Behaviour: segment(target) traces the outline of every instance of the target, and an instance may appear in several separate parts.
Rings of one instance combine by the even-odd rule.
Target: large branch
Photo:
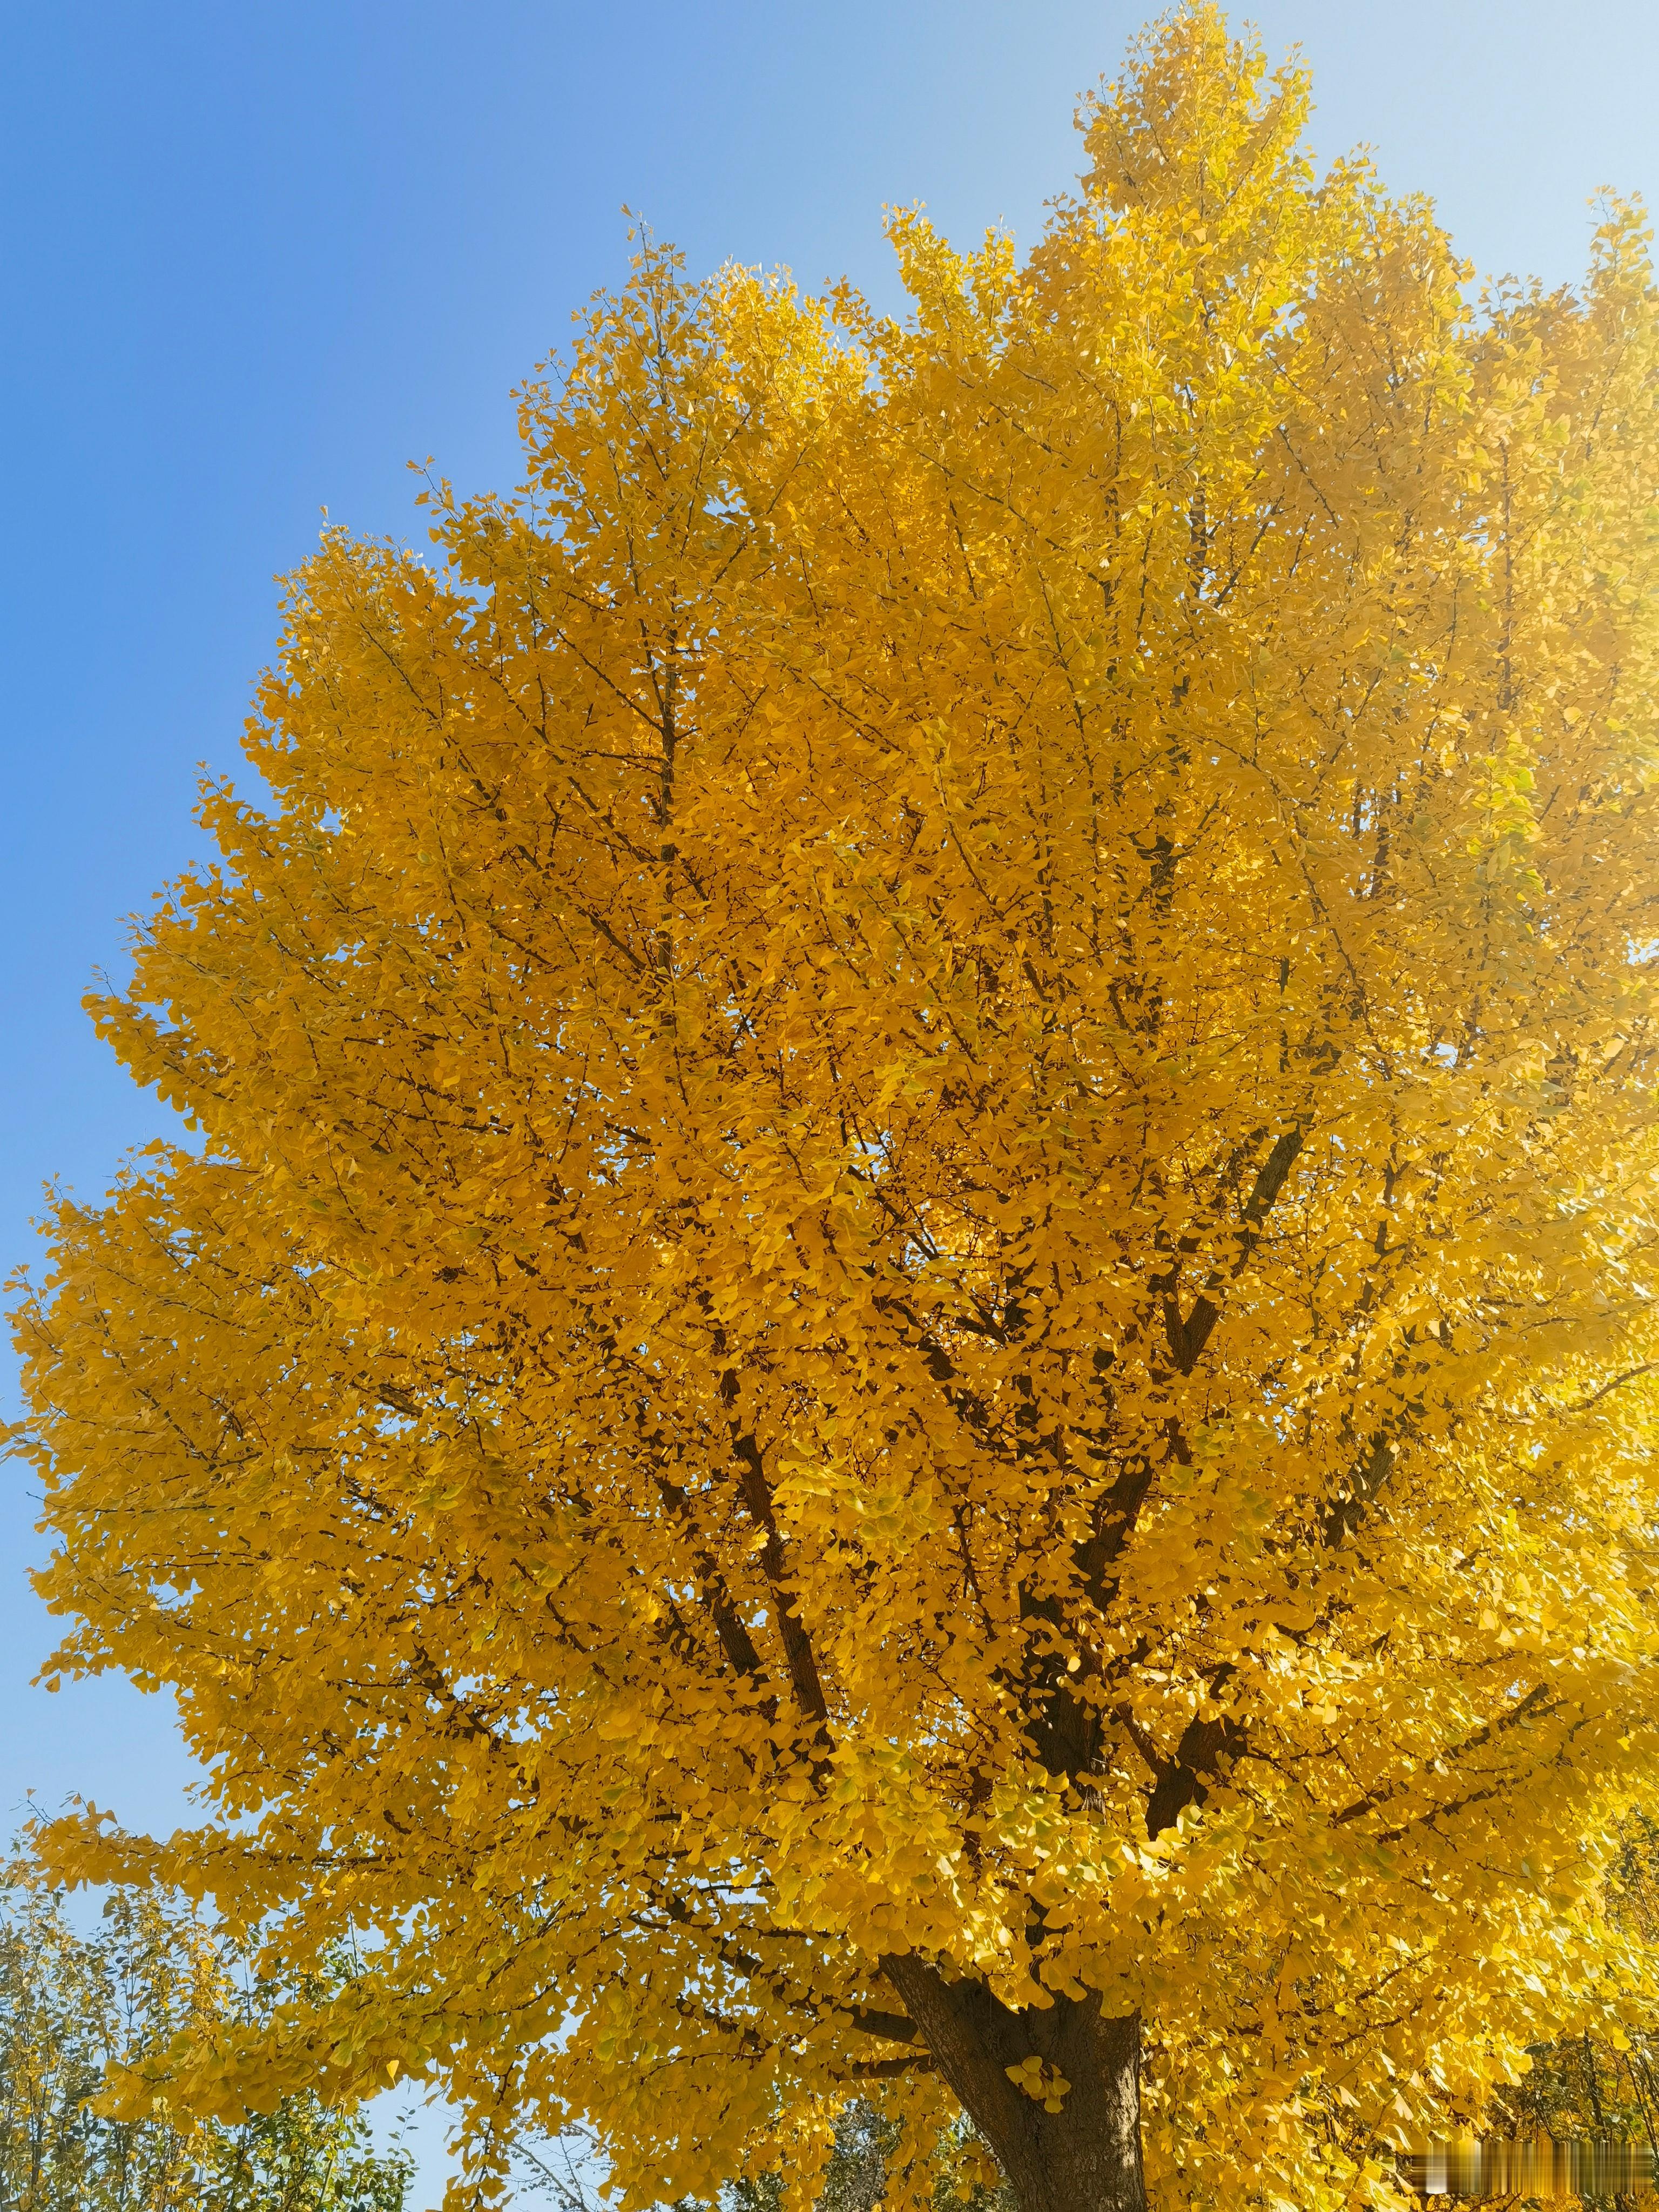
[[[699,1540],[694,1556],[701,1597],[712,1619],[722,1649],[729,1662],[739,1675],[757,1682],[764,1680],[764,1666],[726,1588],[712,1553]],[[698,1534],[690,1502],[684,1492],[659,1473],[654,1477],[659,1495],[695,1539]]]
[[[1209,1784],[1243,1755],[1249,1744],[1244,1726],[1228,1716],[1189,1721],[1171,1758],[1160,1755],[1141,1730],[1130,1729],[1153,1774],[1154,1784],[1147,1802],[1146,1822],[1149,1837],[1153,1838],[1176,1824],[1182,1811],[1206,1801]],[[1325,1545],[1336,1549],[1358,1528],[1395,1463],[1395,1447],[1380,1431],[1371,1439],[1366,1455],[1350,1475],[1346,1488],[1322,1509],[1321,1532]]]
[[[1154,1838],[1175,1825],[1183,1809],[1206,1802],[1209,1781],[1216,1778],[1242,1754],[1248,1741],[1243,1725],[1225,1715],[1208,1719],[1194,1718],[1181,1736],[1173,1759],[1163,1760],[1146,1808],[1148,1838]]]
[[[1324,1504],[1321,1515],[1321,1533],[1326,1547],[1336,1550],[1358,1530],[1393,1469],[1397,1449],[1385,1432],[1378,1430],[1370,1440],[1366,1454],[1350,1475],[1345,1489]]]
[[[1453,1767],[1473,1753],[1488,1747],[1500,1736],[1524,1724],[1532,1718],[1559,1711],[1559,1700],[1551,1700],[1548,1684],[1536,1683],[1504,1711],[1455,1746],[1444,1748],[1434,1754],[1437,1765]],[[1346,1826],[1396,1798],[1409,1784],[1395,1778],[1375,1788],[1333,1816],[1333,1826]],[[1414,1818],[1432,1820],[1471,1801],[1467,1797],[1434,1804]]]
[[[811,1643],[795,1607],[794,1593],[787,1588],[784,1547],[774,1513],[771,1488],[766,1479],[760,1449],[754,1436],[742,1432],[735,1421],[732,1425],[732,1447],[741,1471],[741,1484],[744,1502],[765,1537],[759,1557],[763,1571],[774,1593],[774,1609],[796,1699],[808,1717],[823,1725],[828,1720],[828,1711]]]
[[[781,2007],[819,2024],[829,2015],[849,2014],[854,2030],[875,2040],[915,2046],[924,2040],[915,2022],[903,2014],[837,1998],[820,2001],[792,1986],[785,1976],[700,1917],[681,1896],[654,1883],[651,1890],[660,1910],[674,1926],[706,1942],[714,1956],[744,1980],[759,1982]],[[904,2057],[853,2061],[854,2071],[876,2078],[915,2069],[922,2054],[913,2048]]]
[[[1210,1295],[1242,1273],[1260,1238],[1262,1224],[1282,1190],[1304,1141],[1303,1130],[1296,1126],[1279,1136],[1257,1174],[1242,1213],[1236,1255],[1229,1273],[1215,1268],[1184,1321],[1180,1313],[1175,1272],[1164,1279],[1167,1289],[1163,1305],[1166,1333],[1174,1362],[1182,1375],[1190,1375],[1219,1317],[1220,1307]]]

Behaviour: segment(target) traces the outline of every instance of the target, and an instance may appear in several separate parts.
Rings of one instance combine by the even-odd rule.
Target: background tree
[[[6,2212],[404,2212],[411,2166],[402,2152],[376,2153],[366,2124],[302,2094],[284,2098],[269,2112],[208,2120],[143,2098],[128,2118],[106,2110],[106,2075],[168,2050],[180,2036],[211,2037],[229,2019],[265,2019],[283,1994],[228,1954],[195,1915],[149,1892],[114,1892],[94,1934],[78,1933],[65,1913],[62,1898],[26,1881],[8,1886],[0,1924],[0,2207]]]
[[[471,2185],[495,2187],[515,2134],[590,2118],[636,2204],[770,2172],[809,2203],[848,2101],[870,2095],[896,2131],[889,2202],[923,2202],[967,2112],[1025,2211],[1386,2197],[1378,2137],[1476,2108],[1539,2040],[1620,2018],[1648,1987],[1647,1953],[1596,1905],[1621,1799],[1654,1759],[1656,412],[1654,297],[1635,218],[1610,211],[1582,296],[1502,290],[1477,313],[1433,216],[1350,161],[1316,179],[1302,144],[1307,88],[1198,6],[1170,18],[1086,118],[1087,173],[1024,264],[1000,238],[958,255],[911,214],[894,220],[908,320],[732,270],[697,287],[656,246],[590,315],[563,383],[525,393],[520,494],[428,508],[443,566],[335,533],[301,577],[247,744],[274,806],[205,795],[222,863],[179,884],[142,930],[132,988],[97,1003],[104,1034],[203,1133],[141,1158],[103,1208],[58,1207],[53,1278],[20,1319],[55,1556],[42,1587],[76,1618],[57,1663],[171,1683],[224,1820],[167,1846],[63,1823],[41,1844],[66,1875],[161,1875],[210,1892],[236,1927],[277,1910],[297,1964],[349,1924],[377,1932],[373,1971],[323,2002],[155,2062],[180,2100],[441,2075],[471,2116]]]
[[[886,2199],[893,2152],[900,2146],[899,2130],[866,2098],[858,2098],[846,2105],[837,2116],[831,2149],[818,2183],[813,2212],[872,2212]],[[592,2132],[580,2126],[568,2130],[553,2143],[529,2144],[521,2139],[514,2144],[511,2201],[546,2200],[559,2212],[602,2212],[606,2160]],[[947,2142],[939,2147],[933,2180],[933,2212],[1013,2212],[1006,2183],[977,2182],[963,2191],[963,2144]],[[715,2212],[778,2212],[787,2196],[784,2175],[773,2172],[738,2179],[720,2191]],[[688,2198],[671,2212],[703,2212]]]
[[[1535,2047],[1531,2069],[1516,2082],[1501,2089],[1485,2123],[1489,2133],[1516,2137],[1552,2137],[1558,2142],[1590,2136],[1645,2145],[1659,2158],[1659,2027],[1650,2020],[1575,2035]],[[1633,1931],[1646,1948],[1659,1944],[1659,1829],[1649,1815],[1636,1811],[1625,1821],[1607,1882],[1607,1908],[1615,1923]]]
[[[814,2212],[874,2212],[886,2199],[894,2152],[902,2147],[900,2131],[866,2099],[860,2098],[844,2106],[837,2118],[833,2147],[823,2177]],[[934,2212],[1012,2212],[1013,2201],[1005,2182],[971,2181],[964,2191],[963,2145],[947,2141],[937,2148],[932,2203]],[[777,2212],[786,2196],[782,2176],[774,2172],[732,2185],[722,2199],[730,2212]]]

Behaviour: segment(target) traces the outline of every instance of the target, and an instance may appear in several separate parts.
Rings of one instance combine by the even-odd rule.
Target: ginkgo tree
[[[1656,305],[1638,216],[1610,206],[1581,290],[1473,292],[1429,206],[1304,151],[1307,85],[1197,4],[1155,26],[1084,118],[1087,172],[1024,260],[1001,236],[959,254],[911,212],[892,219],[908,315],[730,269],[700,284],[653,243],[580,326],[567,371],[522,395],[525,483],[510,499],[428,493],[429,554],[331,534],[297,579],[246,747],[272,798],[204,797],[222,860],[177,883],[140,931],[131,988],[95,1002],[104,1036],[201,1133],[140,1157],[104,1206],[58,1206],[52,1277],[20,1311],[64,1644],[52,1665],[169,1685],[211,1782],[199,1832],[146,1843],[90,1808],[40,1840],[61,1875],[183,1881],[300,1966],[350,1926],[370,1968],[334,1999],[156,2061],[169,2096],[228,2112],[309,2085],[352,2096],[398,2071],[443,2082],[469,2117],[468,2189],[489,2197],[520,2131],[590,2122],[633,2206],[775,2172],[807,2204],[844,2108],[872,2097],[896,2137],[887,2202],[926,2202],[941,2158],[993,2152],[1024,2212],[1388,2200],[1389,2139],[1473,2116],[1538,2039],[1586,2026],[1615,2039],[1651,1991],[1647,1951],[1596,1905],[1619,1813],[1656,1753],[1655,1040],[1659,428]]]

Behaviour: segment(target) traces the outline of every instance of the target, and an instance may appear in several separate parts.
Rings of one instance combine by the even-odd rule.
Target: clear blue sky
[[[809,286],[844,272],[890,305],[881,206],[919,198],[959,238],[1001,220],[1027,241],[1075,167],[1075,97],[1115,68],[1142,9],[1100,0],[649,0],[626,8],[509,0],[7,0],[0,7],[1,417],[9,438],[0,551],[0,924],[8,1064],[0,1093],[0,1259],[26,1258],[41,1183],[53,1176],[95,1198],[124,1149],[156,1132],[158,1118],[93,1039],[77,1003],[95,968],[121,968],[125,921],[194,848],[191,808],[198,763],[232,769],[249,687],[274,638],[276,576],[313,543],[321,507],[354,529],[414,534],[406,460],[429,455],[464,489],[508,483],[514,467],[510,388],[567,333],[570,310],[625,270],[625,202],[705,270],[725,259],[786,264]],[[1299,42],[1314,66],[1320,155],[1369,142],[1392,186],[1431,193],[1464,252],[1481,267],[1569,280],[1584,263],[1590,194],[1602,183],[1659,198],[1659,8],[1638,0],[1268,0],[1252,12],[1273,51]],[[5,1812],[78,1789],[136,1825],[178,1821],[187,1772],[164,1704],[108,1680],[48,1698],[27,1687],[51,1631],[22,1579],[35,1547],[26,1485],[11,1468],[0,1485],[0,1791]]]

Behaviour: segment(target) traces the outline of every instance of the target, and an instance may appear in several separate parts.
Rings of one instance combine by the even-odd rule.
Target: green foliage
[[[902,2157],[902,2131],[876,2104],[861,2096],[844,2107],[836,2125],[834,2147],[813,2212],[880,2212],[888,2191],[896,2155]],[[568,2129],[553,2142],[516,2146],[514,2204],[527,2197],[550,2199],[559,2212],[604,2212],[599,2182],[606,2161],[593,2133],[579,2126]],[[930,2197],[933,2212],[1014,2212],[1014,2199],[1005,2183],[991,2189],[963,2176],[988,2156],[983,2145],[963,2125],[940,2143]],[[775,2171],[727,2184],[714,2207],[688,2197],[665,2209],[666,2212],[781,2212],[786,2202],[785,2176]]]
[[[112,2118],[97,2109],[108,2062],[130,2062],[217,2019],[264,2017],[288,1990],[258,1976],[191,1911],[154,1892],[115,1892],[94,1934],[77,1933],[59,1895],[13,1875],[0,1900],[0,2212],[404,2212],[411,2167],[405,2154],[377,2154],[362,2118],[328,2109],[313,2094],[296,2095],[234,2123],[201,2119],[161,2104],[146,2118]]]
[[[846,2107],[837,2125],[835,2148],[817,2202],[817,2212],[878,2212],[889,2178],[890,2160],[900,2146],[900,2130],[874,2106],[862,2098]],[[942,2168],[932,2192],[934,2212],[1013,2212],[1014,2200],[1005,2183],[994,2188],[971,2184],[964,2192],[955,2174]],[[760,2180],[738,2182],[726,2191],[726,2212],[778,2212],[783,2199],[781,2177],[771,2174]]]
[[[1611,2033],[1584,2033],[1532,2049],[1532,2070],[1497,2098],[1487,2122],[1488,2132],[1517,2137],[1547,2136],[1559,2141],[1586,2136],[1645,2141],[1659,2151],[1659,2027],[1632,2023]],[[1619,1851],[1607,1881],[1606,1903],[1609,1919],[1650,1946],[1659,1943],[1659,1824],[1645,1814],[1632,1814],[1624,1822]]]

